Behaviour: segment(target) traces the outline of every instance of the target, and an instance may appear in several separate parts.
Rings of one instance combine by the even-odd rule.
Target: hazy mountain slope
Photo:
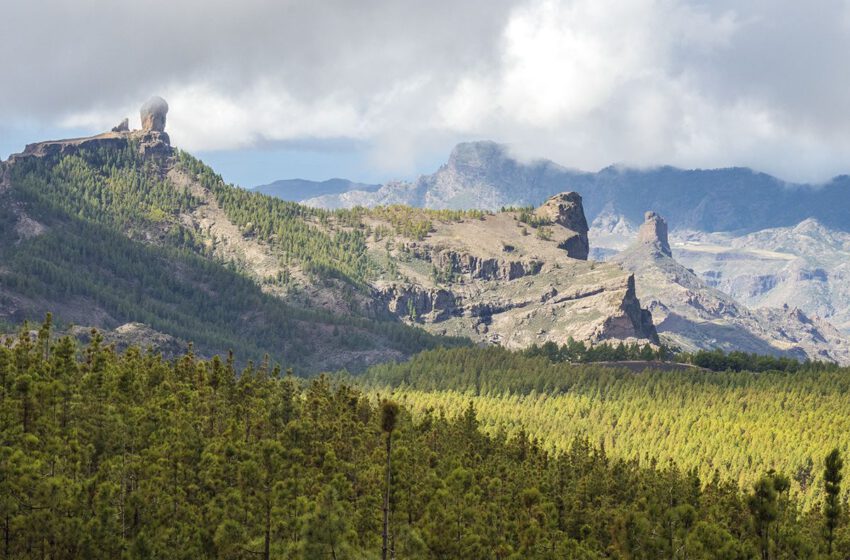
[[[850,234],[829,228],[814,219],[807,219],[792,227],[772,228],[742,235],[681,230],[671,232],[671,244],[675,258],[685,266],[693,270],[705,283],[726,293],[750,308],[791,306],[828,320],[845,333],[850,332]],[[589,233],[593,248],[590,256],[605,261],[627,246],[633,237],[633,226],[622,216],[603,212],[593,223]]]
[[[828,227],[850,231],[850,214],[843,210],[850,205],[850,176],[839,176],[822,186],[790,184],[769,175],[742,168],[703,170],[687,170],[665,167],[644,170],[610,167],[594,173],[571,170],[547,160],[524,162],[512,157],[505,146],[490,142],[460,143],[453,151],[447,163],[433,174],[423,176],[411,183],[391,182],[374,192],[356,191],[311,198],[307,204],[331,208],[400,203],[433,208],[477,208],[494,210],[504,206],[535,206],[555,193],[569,190],[582,193],[588,218],[592,221],[607,208],[639,225],[647,208],[654,208],[678,227],[704,231],[754,231],[766,228],[794,225],[807,218],[815,218]]]
[[[797,308],[789,307],[749,309],[728,295],[704,283],[697,275],[674,260],[668,240],[666,222],[655,213],[647,213],[646,220],[639,230],[637,242],[610,260],[635,273],[638,296],[651,312],[661,338],[687,350],[721,348],[725,350],[740,350],[765,354],[789,355],[801,359],[831,360],[846,363],[850,362],[850,342],[829,323],[816,317],[810,317]]]
[[[293,179],[279,180],[268,184],[255,186],[250,190],[285,200],[297,202],[309,198],[330,195],[337,195],[354,190],[369,192],[377,190],[381,185],[376,185],[353,182],[345,179],[335,178],[319,182],[302,179]]]
[[[816,220],[808,219],[793,227],[768,229],[742,236],[723,234],[709,235],[683,232],[674,248],[678,259],[696,272],[709,284],[728,293],[748,306],[778,307],[784,304],[800,308],[827,319],[845,332],[850,331],[850,234],[828,229]]]

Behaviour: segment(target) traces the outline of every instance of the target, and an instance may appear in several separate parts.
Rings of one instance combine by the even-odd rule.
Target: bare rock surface
[[[666,221],[656,213],[652,211],[648,211],[645,216],[645,220],[638,232],[638,243],[649,246],[660,252],[662,254],[671,257],[672,253],[669,243],[668,236],[668,229]]]
[[[581,198],[573,192],[553,197],[534,213],[549,224],[533,228],[519,221],[519,211],[508,211],[455,221],[437,222],[425,239],[416,241],[396,240],[387,256],[386,241],[372,243],[371,248],[376,257],[391,258],[397,268],[396,275],[385,275],[374,283],[376,305],[390,314],[435,333],[469,337],[477,341],[519,348],[551,341],[561,344],[572,338],[594,343],[606,340],[658,341],[651,315],[642,307],[637,295],[633,276],[615,265],[587,261],[586,222],[581,207]],[[581,238],[579,251],[565,250],[564,241]],[[535,229],[546,228],[547,235],[538,235]]]
[[[762,354],[785,355],[803,360],[808,359],[833,361],[845,364],[850,363],[850,341],[828,322],[817,316],[810,316],[798,308],[784,305],[778,307],[751,309],[725,293],[707,284],[691,270],[682,265],[671,256],[666,239],[666,224],[656,213],[647,213],[647,220],[640,230],[637,242],[610,260],[635,274],[638,296],[651,312],[661,340],[688,351],[719,348],[727,351],[740,350]]]
[[[165,132],[166,118],[169,108],[167,102],[162,98],[158,96],[154,96],[144,103],[140,109],[140,117],[143,131]]]

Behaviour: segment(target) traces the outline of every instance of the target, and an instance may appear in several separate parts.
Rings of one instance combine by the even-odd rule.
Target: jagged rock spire
[[[645,221],[640,227],[638,234],[638,242],[642,244],[655,246],[661,253],[668,256],[672,256],[672,252],[668,240],[668,227],[666,221],[660,215],[653,211],[648,211],[645,215]]]

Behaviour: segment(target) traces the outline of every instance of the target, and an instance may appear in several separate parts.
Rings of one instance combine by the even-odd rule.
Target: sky
[[[337,176],[372,183],[434,171],[458,141],[489,139],[508,144],[519,158],[548,158],[571,168],[594,170],[610,165],[703,167],[748,166],[794,181],[821,182],[850,168],[850,0],[714,0],[356,0],[29,0],[4,4],[0,21],[0,50],[4,61],[0,83],[0,159],[34,141],[98,133],[131,116],[131,127],[139,127],[138,107],[151,95],[162,95],[170,105],[167,128],[174,144],[195,153],[233,182],[248,186],[293,177],[321,180]]]

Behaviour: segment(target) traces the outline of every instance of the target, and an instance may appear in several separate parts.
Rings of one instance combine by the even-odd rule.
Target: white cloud
[[[171,107],[168,129],[176,143],[190,150],[244,148],[263,142],[350,138],[375,145],[374,164],[402,172],[435,146],[462,138],[490,138],[511,143],[520,154],[549,157],[567,165],[593,169],[615,162],[642,165],[669,163],[684,166],[751,165],[795,179],[820,179],[847,169],[850,158],[850,78],[843,70],[842,54],[850,48],[849,4],[842,0],[824,0],[818,11],[789,0],[747,2],[680,0],[475,0],[465,2],[404,0],[241,2],[186,0],[108,3],[46,0],[13,4],[0,22],[0,47],[9,62],[0,96],[0,119],[9,122],[61,122],[68,126],[105,129],[129,114],[151,93],[165,96]]]

